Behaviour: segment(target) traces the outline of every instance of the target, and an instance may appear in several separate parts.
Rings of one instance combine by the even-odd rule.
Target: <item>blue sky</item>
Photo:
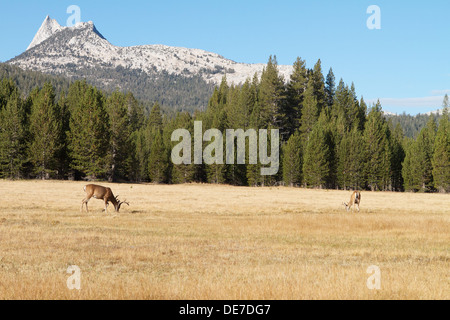
[[[320,57],[325,76],[331,66],[338,81],[341,77],[348,84],[354,82],[357,94],[369,102],[381,100],[383,109],[391,112],[417,114],[441,108],[444,94],[450,93],[450,0],[418,1],[352,0],[266,1],[235,0],[219,1],[212,0],[118,1],[83,1],[79,0],[39,1],[0,1],[0,61],[6,61],[25,51],[47,14],[64,26],[70,15],[66,11],[69,6],[74,4],[81,8],[81,21],[94,21],[97,28],[112,44],[120,46],[151,44],[160,44],[208,50],[238,62],[253,63],[265,63],[270,55],[276,55],[279,64],[292,64],[299,55],[311,69]],[[365,22],[373,15],[366,12],[369,5],[376,5],[380,8],[381,30],[370,30]]]

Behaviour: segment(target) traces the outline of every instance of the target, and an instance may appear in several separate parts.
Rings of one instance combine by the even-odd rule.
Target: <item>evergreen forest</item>
[[[447,95],[443,102],[444,112],[440,117],[428,116],[416,130],[405,132],[405,126],[393,117],[385,117],[380,102],[368,106],[363,98],[357,98],[355,85],[336,80],[332,68],[325,75],[319,59],[312,69],[307,68],[304,60],[297,58],[292,75],[286,80],[279,75],[276,57],[270,57],[261,77],[256,75],[240,85],[228,84],[225,75],[221,84],[213,89],[206,106],[192,111],[179,111],[166,112],[160,102],[152,102],[150,107],[131,92],[111,91],[106,92],[83,80],[71,81],[48,79],[44,76],[33,75],[37,80],[14,77],[2,74],[0,82],[0,179],[61,179],[121,182],[145,182],[174,184],[194,182],[246,186],[268,186],[281,185],[313,188],[427,192],[450,192],[450,129],[448,109],[450,105]],[[213,127],[223,132],[227,129],[278,129],[280,134],[280,169],[275,176],[263,176],[260,172],[261,164],[186,164],[174,165],[171,160],[171,151],[178,141],[171,141],[172,132],[177,129],[188,129],[193,136],[194,121],[202,121],[204,131]],[[206,146],[211,142],[202,142]]]

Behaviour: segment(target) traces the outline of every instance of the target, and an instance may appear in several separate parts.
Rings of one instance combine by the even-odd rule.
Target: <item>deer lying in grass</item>
[[[122,204],[130,205],[126,201],[120,201],[117,196],[115,197],[112,192],[110,188],[92,184],[88,185],[84,186],[84,190],[86,193],[86,197],[82,200],[81,211],[82,213],[84,204],[86,204],[86,210],[88,213],[88,202],[92,197],[96,199],[103,200],[105,204],[105,208],[104,210],[107,214],[107,208],[110,201],[114,205],[115,211],[118,212]]]
[[[361,199],[361,195],[360,191],[354,191],[351,196],[350,201],[351,202],[347,203],[343,202],[343,204],[346,208],[347,211],[349,211],[351,207],[353,213],[353,209],[352,206],[356,206],[359,213],[360,209],[359,207]]]

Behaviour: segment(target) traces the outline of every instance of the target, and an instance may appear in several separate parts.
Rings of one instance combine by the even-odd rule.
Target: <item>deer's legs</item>
[[[89,212],[89,210],[87,206],[87,205],[90,199],[85,198],[85,200],[84,198],[82,202],[81,200],[81,212],[83,212],[83,207],[85,203],[86,205],[86,212]]]
[[[81,211],[82,213],[83,211],[83,207],[85,203],[86,205],[86,212],[88,212],[88,203],[90,199],[89,199],[86,198],[82,200]]]

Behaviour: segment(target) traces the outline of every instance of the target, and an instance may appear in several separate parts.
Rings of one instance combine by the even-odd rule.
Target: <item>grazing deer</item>
[[[349,204],[344,202],[343,204],[346,208],[348,212],[352,207],[352,211],[353,213],[353,209],[352,206],[356,206],[359,213],[360,209],[359,207],[361,199],[361,195],[360,191],[354,191],[351,196]]]
[[[86,210],[88,213],[88,202],[92,197],[100,200],[104,200],[106,214],[107,212],[107,208],[110,202],[113,204],[116,212],[119,212],[120,207],[123,203],[129,205],[129,203],[125,201],[120,201],[117,196],[115,197],[112,192],[110,188],[92,184],[84,186],[84,190],[86,193],[86,197],[82,200],[81,211],[82,213],[84,204],[86,204]]]

